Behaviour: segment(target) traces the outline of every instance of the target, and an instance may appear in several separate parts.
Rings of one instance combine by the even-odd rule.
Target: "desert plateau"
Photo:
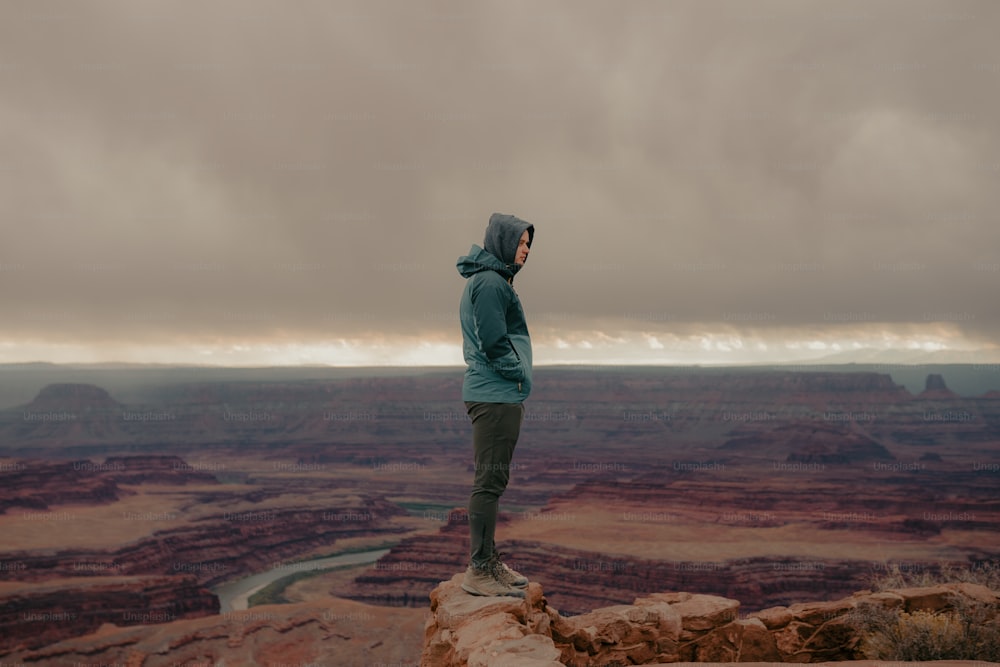
[[[5,367],[0,417],[0,663],[31,665],[104,664],[165,665],[206,664],[417,665],[431,619],[431,592],[466,568],[468,541],[465,507],[472,476],[470,426],[460,399],[461,369],[351,371],[249,369],[241,371],[97,369],[23,365]],[[565,619],[659,595],[715,596],[738,601],[741,613],[762,615],[774,607],[837,600],[867,589],[881,572],[934,573],[956,568],[996,568],[1000,552],[1000,370],[958,365],[945,367],[713,368],[542,367],[528,403],[497,539],[510,564],[543,588],[546,604]]]

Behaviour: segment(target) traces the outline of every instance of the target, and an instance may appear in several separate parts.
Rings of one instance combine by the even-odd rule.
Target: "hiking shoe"
[[[528,584],[528,579],[504,563],[501,558],[504,554],[494,551],[492,560],[497,571],[496,575],[499,580],[513,587],[520,588],[525,588]]]
[[[498,575],[501,571],[492,560],[484,567],[476,567],[471,564],[467,568],[461,588],[470,594],[482,596],[502,596],[525,597],[525,591],[520,588],[514,587],[502,580]]]

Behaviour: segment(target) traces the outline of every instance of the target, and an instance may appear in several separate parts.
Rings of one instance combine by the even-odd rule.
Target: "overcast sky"
[[[536,224],[533,252],[515,283],[527,312],[539,362],[783,360],[865,348],[972,350],[995,359],[1000,285],[1000,3],[986,1],[583,1],[325,2],[244,0],[176,2],[22,0],[0,4],[0,361],[183,361],[203,363],[461,363],[456,259],[480,242],[491,212],[512,213]]]

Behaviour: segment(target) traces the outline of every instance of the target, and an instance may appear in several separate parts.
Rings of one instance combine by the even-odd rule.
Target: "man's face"
[[[529,253],[529,248],[528,244],[529,238],[529,233],[526,229],[520,237],[518,247],[515,254],[515,265],[523,266]]]

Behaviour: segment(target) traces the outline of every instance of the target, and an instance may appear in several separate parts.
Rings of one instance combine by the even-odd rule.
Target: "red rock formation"
[[[172,620],[217,614],[219,610],[218,598],[189,575],[171,576],[102,577],[62,580],[6,592],[0,600],[0,655],[22,650],[38,648],[66,638],[95,631],[103,624],[127,625],[164,623]]]
[[[369,606],[349,601],[326,598],[307,603],[255,607],[250,610],[127,627],[115,627],[109,623],[89,635],[70,638],[35,649],[21,649],[4,657],[2,664],[60,667],[78,665],[124,665],[148,667],[171,667],[279,665],[346,667],[371,667],[375,665],[415,665],[420,655],[424,623],[428,615],[426,609],[391,609]]]
[[[526,599],[470,596],[459,587],[463,575],[457,574],[434,589],[430,595],[432,616],[426,627],[421,667],[489,667],[504,664],[544,667],[585,667],[609,664],[658,664],[682,661],[731,663],[750,662],[813,662],[860,659],[861,628],[856,617],[872,607],[940,611],[979,603],[995,617],[1000,595],[979,585],[959,584],[873,593],[863,592],[841,600],[773,608],[741,617],[738,601],[715,596],[684,593],[658,593],[635,599],[632,604],[601,608],[567,619],[549,605],[538,583],[529,584]]]
[[[696,590],[704,593],[746,599],[751,610],[798,600],[820,600],[831,594],[846,594],[865,586],[872,575],[871,562],[854,561],[753,558],[708,562],[642,559],[629,556],[571,549],[545,543],[512,541],[503,546],[511,550],[510,565],[549,590],[547,597],[564,612],[578,614],[598,606],[629,602],[637,596],[664,590]],[[464,570],[467,562],[468,535],[442,535],[407,538],[347,587],[332,590],[332,594],[368,603],[399,606],[421,606],[436,583]],[[927,563],[928,570],[940,566],[936,563]]]
[[[729,440],[720,447],[721,452],[748,453],[757,458],[769,458],[779,461],[832,464],[868,463],[874,461],[889,461],[895,458],[882,444],[845,424],[809,420],[784,423],[770,428],[766,427],[755,429],[750,433]]]
[[[29,412],[60,412],[65,411],[84,414],[96,411],[121,409],[122,405],[109,396],[107,391],[100,387],[88,384],[61,383],[48,385],[42,389],[33,401],[23,408]]]
[[[929,374],[926,379],[925,387],[924,391],[919,394],[919,398],[923,399],[944,400],[961,398],[956,394],[947,388],[943,376],[939,374]]]
[[[107,471],[107,476],[122,484],[214,484],[218,482],[214,475],[189,464],[180,457],[171,455],[135,455],[131,456],[110,456],[100,466]]]
[[[57,462],[37,460],[10,460],[0,471],[0,515],[11,508],[19,507],[32,510],[45,510],[54,505],[94,505],[111,503],[132,492],[120,489],[119,484],[189,484],[213,484],[218,482],[213,475],[197,470],[178,456],[143,455],[139,456],[112,456],[99,463],[86,459],[73,461]]]
[[[13,508],[22,508],[26,510],[47,510],[51,505],[70,504],[82,504],[93,505],[114,502],[128,492],[123,492],[112,478],[99,474],[94,474],[91,469],[97,464],[87,460],[54,463],[36,460],[18,460],[4,465],[4,471],[0,473],[0,515]]]
[[[355,502],[337,507],[308,506],[256,509],[208,516],[183,527],[157,531],[148,537],[116,549],[87,551],[67,550],[54,553],[37,553],[22,551],[8,551],[3,554],[7,561],[20,564],[17,570],[0,570],[0,579],[39,582],[61,577],[72,577],[90,574],[98,576],[112,571],[124,575],[171,575],[190,572],[201,585],[209,586],[264,570],[274,563],[335,543],[338,539],[396,534],[404,529],[389,524],[388,520],[403,513],[402,509],[382,498],[362,497]]]

